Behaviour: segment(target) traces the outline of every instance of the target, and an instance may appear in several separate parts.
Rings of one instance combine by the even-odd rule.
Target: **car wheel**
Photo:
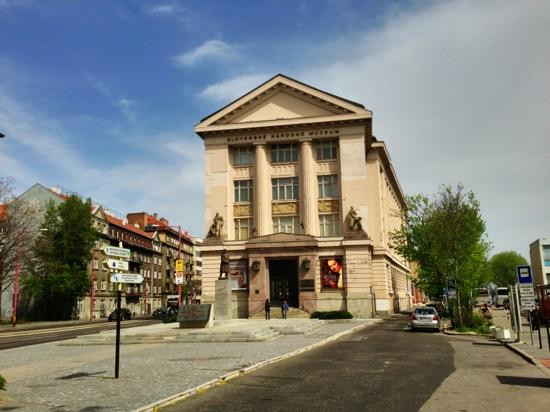
[[[416,328],[411,326],[411,332],[415,332],[418,330]]]

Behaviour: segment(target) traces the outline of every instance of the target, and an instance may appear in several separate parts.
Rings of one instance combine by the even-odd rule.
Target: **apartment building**
[[[175,283],[175,262],[180,256],[184,263],[185,275],[188,279],[194,276],[194,242],[187,232],[182,230],[181,226],[173,225],[164,217],[159,217],[157,213],[149,214],[145,212],[127,213],[128,221],[147,233],[156,233],[161,244],[161,273],[162,295],[162,305],[165,306],[177,303],[178,297],[178,287]],[[181,298],[185,301],[185,295]]]
[[[270,298],[274,306],[285,301],[306,311],[346,309],[357,316],[392,313],[410,305],[412,288],[409,265],[389,248],[389,233],[400,226],[405,203],[404,195],[392,165],[386,145],[372,135],[372,113],[361,104],[328,93],[282,75],[277,75],[231,103],[201,120],[194,130],[204,141],[206,170],[205,229],[208,234],[201,247],[202,265],[202,301],[214,301],[214,284],[219,275],[221,252],[226,249],[230,257],[230,275],[233,282],[234,317],[252,316],[262,311],[265,299]]]
[[[530,244],[530,258],[533,280],[534,284],[537,285],[550,284],[550,238],[540,238]]]

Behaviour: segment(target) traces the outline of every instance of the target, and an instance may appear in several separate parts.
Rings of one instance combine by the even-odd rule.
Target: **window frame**
[[[254,151],[252,146],[233,146],[232,149],[232,160],[233,166],[241,167],[252,166],[253,162]],[[247,154],[248,162],[242,162],[243,155]]]
[[[283,144],[278,143],[270,145],[271,157],[271,163],[297,163],[299,158],[298,153],[298,145],[295,143],[285,143]]]
[[[300,215],[275,215],[277,216],[272,216],[273,232],[274,233],[300,234]],[[284,227],[287,228],[292,226],[293,230],[290,232],[285,230],[281,231],[282,230],[276,230],[276,226],[280,229],[281,225],[280,219],[286,219],[291,218],[294,222],[284,224]],[[279,221],[277,225],[275,222],[275,219]]]
[[[338,174],[332,174],[330,175],[317,175],[318,191],[318,199],[332,199],[339,198],[340,195]],[[326,189],[330,185],[323,181],[327,179],[325,178],[330,178],[331,181],[330,184],[333,188],[331,196],[326,196]]]
[[[299,179],[296,175],[292,177],[286,177],[272,178],[272,201],[297,201],[300,195],[299,190]],[[281,184],[281,181],[289,180],[287,184]],[[291,191],[291,197],[287,197],[288,191]],[[281,199],[281,190],[284,196]]]
[[[234,203],[253,203],[253,191],[254,193],[253,180],[251,179],[245,179],[243,180],[234,180]],[[248,200],[241,200],[242,193],[247,193],[248,196]]]
[[[234,218],[234,240],[246,240],[250,239],[251,231],[253,222],[251,217],[241,217],[237,218]],[[241,236],[242,232],[241,232],[244,228],[247,232],[244,238]],[[241,224],[241,221],[247,221],[248,225],[246,226]]]
[[[333,139],[327,140],[323,139],[321,140],[314,140],[315,157],[317,161],[329,161],[338,159],[338,139]],[[324,153],[327,149],[329,152],[329,157],[325,157]]]
[[[339,213],[324,213],[319,215],[319,232],[321,237],[330,237],[341,236],[340,225],[340,218]],[[325,220],[329,217],[333,217],[333,221],[329,221]],[[330,229],[328,234],[326,229]],[[332,233],[329,232],[332,230]]]

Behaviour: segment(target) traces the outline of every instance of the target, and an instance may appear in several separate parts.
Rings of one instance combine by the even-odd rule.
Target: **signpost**
[[[130,250],[130,249],[119,247],[109,246],[105,246],[100,250],[108,256],[112,256],[116,257],[129,259],[131,255]]]
[[[114,259],[108,259],[104,261],[102,263],[111,269],[123,270],[128,271],[129,269],[129,265],[127,261],[118,260]]]
[[[175,278],[175,282],[178,286],[178,305],[182,306],[181,305],[181,285],[184,284],[184,273],[183,275],[184,267],[184,263],[183,259],[179,258],[175,261],[175,267],[176,271]]]
[[[137,283],[141,284],[143,281],[143,276],[140,274],[116,273],[111,275],[111,282],[120,284],[117,291],[117,305],[116,328],[115,367],[115,378],[118,379],[119,375],[120,342],[120,334],[121,300],[121,283]],[[121,248],[114,248],[117,249],[123,249]]]
[[[183,272],[184,270],[184,261],[181,259],[177,259],[175,262],[175,268],[176,272]]]
[[[515,291],[519,291],[519,306],[521,310],[526,310],[530,312],[536,308],[533,287],[533,281],[530,267],[528,264],[516,267],[518,284]],[[532,333],[532,316],[528,315],[531,335],[531,341],[533,340]],[[521,331],[521,314],[518,312],[518,322],[520,326],[519,330]]]

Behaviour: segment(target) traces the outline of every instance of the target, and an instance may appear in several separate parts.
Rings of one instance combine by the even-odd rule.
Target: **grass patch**
[[[484,317],[478,313],[473,313],[469,319],[467,319],[468,324],[458,328],[453,329],[456,331],[464,333],[465,332],[472,332],[478,334],[482,334],[486,335],[490,334],[490,326],[492,326],[492,322]]]
[[[353,315],[347,311],[342,310],[340,311],[316,311],[312,313],[311,312],[310,318],[313,319],[352,319]]]

